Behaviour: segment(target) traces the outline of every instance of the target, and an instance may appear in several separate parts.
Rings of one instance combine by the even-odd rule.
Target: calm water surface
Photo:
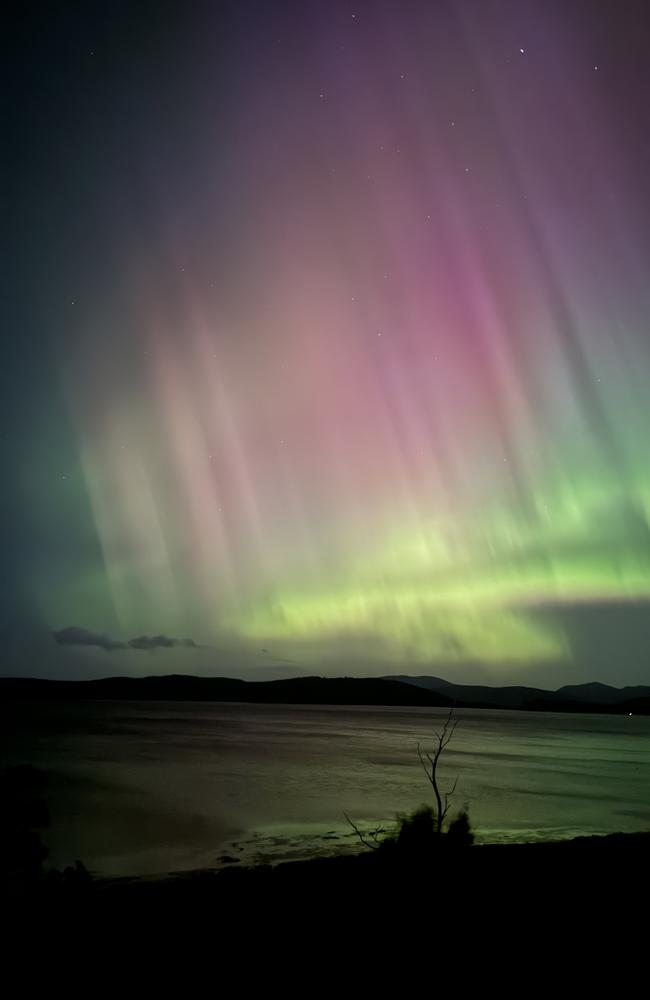
[[[354,849],[357,845],[343,817],[344,810],[363,827],[393,821],[396,812],[410,810],[429,798],[430,787],[417,760],[416,745],[430,747],[447,714],[443,710],[413,708],[260,706],[247,704],[119,702],[8,705],[1,709],[4,763],[27,762],[48,771],[52,826],[43,836],[56,867],[81,858],[90,869],[101,874],[140,874],[219,865],[225,855],[248,863]],[[459,776],[455,805],[467,806],[480,841],[549,839],[585,833],[650,830],[650,718],[458,710],[459,726],[440,763],[443,786]]]

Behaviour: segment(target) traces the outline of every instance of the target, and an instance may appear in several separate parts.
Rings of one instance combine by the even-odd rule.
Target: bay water
[[[210,703],[99,701],[7,704],[1,708],[3,765],[32,764],[47,774],[51,825],[42,835],[52,866],[61,867],[79,858],[97,875],[138,875],[233,864],[270,862],[359,849],[359,841],[344,817],[345,812],[360,828],[390,827],[397,813],[408,812],[433,798],[416,749],[431,750],[447,716],[446,710],[396,707],[294,706]],[[440,760],[439,779],[444,790],[459,776],[451,813],[467,806],[478,841],[526,841],[650,829],[650,718],[621,715],[580,715],[482,710],[457,710],[458,727]]]

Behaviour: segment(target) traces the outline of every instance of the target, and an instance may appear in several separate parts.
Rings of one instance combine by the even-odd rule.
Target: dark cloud
[[[574,683],[585,681],[599,681],[616,685],[648,683],[648,650],[650,646],[650,599],[617,600],[611,599],[549,602],[534,609],[532,613],[537,620],[561,631],[567,638],[571,654],[571,665],[565,664],[563,668],[565,678],[569,676],[575,678]],[[560,683],[568,683],[564,678]]]
[[[108,651],[127,648],[125,643],[117,642],[104,635],[92,632],[83,628],[71,626],[52,633],[54,639],[60,645],[87,646],[95,646]]]
[[[97,647],[109,651],[130,649],[139,650],[154,650],[164,648],[199,648],[193,639],[188,638],[178,639],[163,635],[147,636],[139,636],[125,642],[114,640],[104,635],[76,626],[72,626],[52,632],[53,639],[60,645]]]
[[[140,636],[129,640],[127,644],[129,648],[143,650],[151,650],[159,648],[172,648],[176,647],[191,648],[198,648],[196,643],[191,638],[177,639],[162,635],[155,636]]]

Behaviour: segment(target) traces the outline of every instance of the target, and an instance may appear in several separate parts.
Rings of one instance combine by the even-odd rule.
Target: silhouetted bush
[[[92,884],[92,877],[80,860],[60,871],[52,869],[45,875],[43,866],[49,852],[40,839],[40,831],[48,827],[50,822],[49,811],[44,798],[47,786],[47,776],[30,765],[14,765],[0,772],[0,891],[15,899],[37,895],[63,892],[67,895],[85,890]]]
[[[397,816],[398,831],[395,840],[397,850],[401,853],[408,853],[414,855],[421,855],[428,852],[438,845],[438,837],[435,813],[431,806],[424,804],[410,814]]]
[[[386,835],[379,845],[382,853],[414,860],[424,860],[435,852],[445,849],[456,849],[471,846],[475,840],[467,811],[462,811],[449,824],[447,831],[438,832],[436,809],[425,803],[410,814],[398,815],[395,832]]]
[[[42,842],[38,831],[49,826],[49,814],[43,795],[46,784],[45,776],[30,765],[17,765],[0,772],[0,811],[2,818],[0,825],[0,868],[5,885],[21,890],[38,882],[43,874],[43,863],[48,853]]]
[[[463,810],[450,822],[446,836],[446,842],[447,846],[459,847],[466,847],[471,846],[474,842],[475,837],[471,828],[469,816],[467,810]]]

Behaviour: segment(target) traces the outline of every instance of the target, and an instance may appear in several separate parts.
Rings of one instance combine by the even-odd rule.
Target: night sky
[[[301,673],[433,673],[455,680],[523,681],[550,687],[575,681],[648,682],[650,651],[650,10],[645,0],[412,0],[88,3],[17,4],[4,31],[4,217],[7,221],[0,395],[1,672],[54,678],[182,671],[261,678]]]

